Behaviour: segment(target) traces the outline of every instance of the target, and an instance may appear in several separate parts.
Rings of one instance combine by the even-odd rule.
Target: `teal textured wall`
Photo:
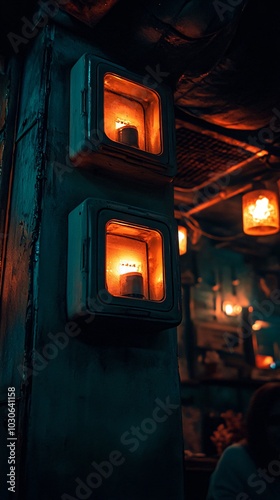
[[[113,178],[71,167],[67,160],[68,142],[70,69],[83,53],[96,50],[93,45],[56,26],[44,30],[28,49],[22,78],[10,227],[3,297],[3,330],[4,342],[3,359],[6,369],[4,384],[14,385],[22,396],[20,430],[22,437],[20,499],[36,500],[92,498],[105,500],[181,499],[183,495],[183,451],[176,336],[176,329],[153,332],[139,332],[117,325],[108,327],[105,323],[98,327],[92,322],[87,337],[79,333],[84,324],[70,323],[66,316],[67,214],[88,197],[104,198],[173,216],[173,191],[170,185],[155,187],[120,177]],[[64,344],[54,340],[63,331]],[[97,466],[105,461],[111,461],[111,465],[103,463],[102,470]]]

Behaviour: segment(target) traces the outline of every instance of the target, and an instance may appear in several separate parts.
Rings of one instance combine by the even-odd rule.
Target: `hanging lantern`
[[[157,84],[155,91],[153,84],[149,85],[147,78],[128,71],[124,68],[92,54],[85,54],[74,66],[71,71],[70,106],[70,137],[69,156],[74,165],[78,167],[85,167],[91,170],[96,168],[107,169],[125,174],[143,179],[144,174],[150,179],[154,179],[154,173],[161,174],[156,177],[158,183],[161,179],[169,181],[176,173],[175,125],[173,97],[169,89],[163,85]]]
[[[265,189],[260,189],[248,193],[244,195],[242,200],[243,212],[243,230],[245,234],[256,236],[261,236],[274,234],[279,231],[279,206],[277,194],[272,191]]]
[[[179,225],[178,228],[178,233],[179,251],[179,255],[182,255],[186,253],[187,251],[187,231],[186,227]]]

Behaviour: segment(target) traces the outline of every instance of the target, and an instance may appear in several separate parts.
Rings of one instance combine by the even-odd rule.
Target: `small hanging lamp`
[[[187,251],[187,231],[186,227],[179,225],[178,226],[178,232],[179,250],[179,255],[182,255],[186,253]]]
[[[266,189],[258,189],[245,194],[242,199],[243,219],[243,230],[245,234],[256,236],[261,236],[274,234],[279,231],[279,206],[278,195],[273,191]]]

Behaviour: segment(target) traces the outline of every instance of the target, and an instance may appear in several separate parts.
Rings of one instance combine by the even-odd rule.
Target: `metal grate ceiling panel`
[[[226,173],[229,168],[229,161],[231,167],[254,156],[254,153],[204,134],[183,127],[176,129],[177,153],[177,159],[178,171],[174,181],[175,186],[187,189],[194,189],[211,182],[218,177]]]

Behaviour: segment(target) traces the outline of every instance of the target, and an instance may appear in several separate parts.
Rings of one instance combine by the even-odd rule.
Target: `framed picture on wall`
[[[242,337],[242,329],[228,324],[222,324],[214,321],[210,322],[201,322],[195,321],[193,325],[196,347],[195,346],[196,366],[196,378],[220,378],[218,379],[238,378],[240,374],[240,370],[244,370],[246,363],[244,355],[244,345]]]

